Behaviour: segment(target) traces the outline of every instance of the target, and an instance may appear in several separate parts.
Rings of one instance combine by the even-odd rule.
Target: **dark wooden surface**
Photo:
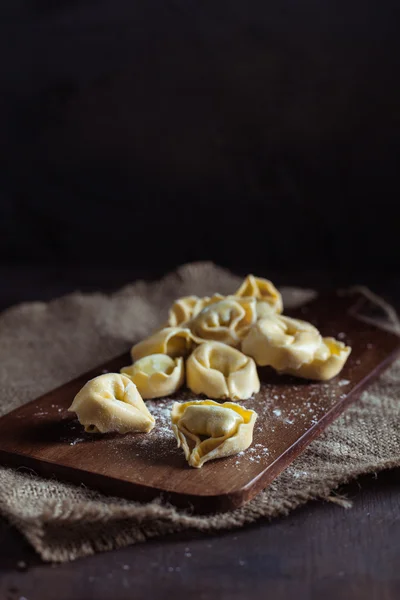
[[[351,346],[352,352],[339,376],[328,382],[312,382],[277,375],[270,369],[259,369],[261,388],[254,398],[241,402],[245,407],[257,411],[252,447],[243,454],[208,463],[200,470],[190,469],[173,436],[165,437],[164,430],[170,423],[158,422],[150,434],[139,434],[94,436],[85,433],[75,417],[67,411],[76,394],[88,380],[105,372],[117,372],[130,361],[127,354],[106,363],[0,418],[0,464],[29,468],[44,476],[57,478],[137,500],[149,500],[162,494],[168,502],[203,513],[234,509],[246,503],[265,487],[304,450],[307,445],[321,433],[398,354],[400,343],[397,336],[359,321],[349,314],[350,309],[364,300],[361,296],[344,297],[333,294],[321,296],[294,313],[313,322],[323,334],[336,336],[345,331],[345,343]],[[198,397],[182,389],[174,397],[178,400]],[[158,400],[152,407],[171,406],[174,400]]]
[[[274,597],[278,600],[316,598],[350,600],[397,600],[400,596],[400,520],[400,485],[399,470],[366,477],[340,490],[355,502],[353,508],[346,511],[336,505],[320,502],[311,503],[286,517],[269,522],[263,521],[237,531],[205,536],[190,533],[177,535],[77,561],[71,564],[52,566],[43,564],[17,531],[4,521],[0,523],[0,599],[15,600],[25,597],[29,600],[63,599],[153,598],[238,599]],[[128,273],[119,280],[114,271],[75,273],[71,271],[63,278],[54,271],[50,277],[47,270],[16,271],[0,268],[0,307],[5,308],[12,301],[29,298],[48,298],[82,286],[80,282],[108,289],[127,281]],[[376,288],[390,298],[400,300],[396,285],[376,274]],[[330,280],[326,274],[320,277],[307,274],[304,278],[305,284],[317,286]],[[298,273],[296,282],[300,283],[301,277]],[[341,284],[339,277],[334,284]]]

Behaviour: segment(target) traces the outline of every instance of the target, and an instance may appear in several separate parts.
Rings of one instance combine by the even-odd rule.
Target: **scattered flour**
[[[274,461],[280,453],[279,437],[295,431],[294,425],[299,428],[296,431],[306,431],[319,422],[321,418],[337,401],[345,396],[343,388],[352,382],[346,379],[325,383],[298,382],[291,379],[287,381],[282,378],[278,383],[269,383],[263,384],[261,392],[256,396],[240,402],[244,407],[257,411],[258,416],[255,427],[253,444],[250,448],[222,461],[218,461],[222,468],[227,469],[234,467],[240,470],[252,469],[254,474],[260,471],[260,467],[266,466]],[[154,428],[149,434],[131,434],[110,438],[110,451],[119,457],[134,456],[146,462],[160,462],[164,464],[178,464],[178,456],[180,468],[184,463],[183,452],[178,446],[171,427],[171,409],[174,402],[194,399],[194,395],[188,390],[182,390],[173,397],[150,400],[145,403],[157,421]],[[71,424],[63,441],[73,446],[82,442],[90,442],[90,436],[83,433],[81,428],[77,422]],[[185,548],[186,558],[191,558],[190,548]],[[274,439],[273,447],[267,448],[272,435]],[[305,476],[305,473],[294,472],[294,477]],[[123,570],[128,570],[129,566],[123,566]],[[65,411],[59,407],[59,412]]]
[[[73,440],[74,441],[69,442],[69,445],[72,446],[73,446],[79,443],[87,441],[86,440],[86,438],[80,438],[78,437]]]

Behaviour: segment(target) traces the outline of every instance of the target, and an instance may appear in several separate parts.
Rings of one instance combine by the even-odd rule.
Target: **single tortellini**
[[[293,375],[298,377],[316,380],[329,380],[338,374],[343,367],[351,351],[350,347],[330,337],[323,338],[315,327],[307,322],[282,316],[276,316],[260,320],[250,331],[242,343],[242,351],[246,354],[253,357],[259,366],[270,366],[279,372]]]
[[[202,299],[197,296],[188,296],[177,299],[172,305],[169,311],[168,322],[168,326],[173,327],[178,327],[183,325],[202,309],[201,303]]]
[[[172,305],[169,311],[168,326],[173,327],[181,327],[186,326],[186,323],[198,315],[202,309],[211,304],[221,300],[224,298],[219,294],[215,294],[211,297],[205,297],[201,298],[197,296],[188,296],[177,299]]]
[[[210,400],[179,403],[175,401],[171,413],[172,429],[177,440],[178,447],[182,447],[186,458],[190,466],[200,469],[206,461],[234,455],[248,448],[252,442],[254,425],[257,417],[256,412],[247,409],[237,404],[228,402],[221,404]]]
[[[294,376],[313,380],[326,381],[331,379],[337,375],[341,371],[351,352],[351,348],[342,342],[330,337],[324,337],[311,363],[301,365],[298,369],[286,369],[286,373]]]
[[[165,327],[144,340],[138,343],[131,348],[131,355],[134,362],[146,356],[154,354],[165,354],[173,358],[187,355],[192,350],[193,342],[191,331],[187,328],[175,327]]]
[[[285,372],[289,369],[297,369],[303,365],[311,362],[322,343],[322,337],[316,328],[310,323],[300,320],[278,315],[274,315],[260,320],[252,328],[242,342],[242,351],[247,355],[253,357],[259,366],[270,366],[280,372]]]
[[[116,432],[124,434],[128,432],[149,432],[154,428],[155,420],[147,408],[134,383],[126,376],[116,373],[108,373],[99,376],[87,382],[75,397],[72,404],[68,410],[76,413],[80,422],[88,433],[97,433]]]
[[[256,277],[250,274],[245,279],[234,295],[241,297],[254,297],[257,301],[257,307],[258,317],[261,318],[268,316],[272,308],[272,312],[281,313],[283,309],[282,296],[273,284],[272,282],[266,279]]]
[[[184,384],[184,362],[182,357],[175,358],[162,354],[153,354],[140,359],[132,365],[121,369],[122,373],[131,379],[144,399],[157,398],[167,396],[176,392]]]
[[[219,342],[205,342],[197,347],[188,359],[186,364],[187,382],[188,387],[196,394],[203,393],[209,398],[220,399],[247,399],[260,390],[260,384],[255,363],[253,360],[236,349]]]
[[[252,325],[257,321],[256,302],[255,298],[236,298],[232,296],[228,296],[222,300],[208,305],[188,324],[194,339],[197,343],[201,343],[205,340],[215,340],[233,346],[238,346],[240,341]]]

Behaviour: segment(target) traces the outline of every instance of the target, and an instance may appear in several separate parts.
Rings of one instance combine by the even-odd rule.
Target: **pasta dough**
[[[205,340],[215,340],[230,345],[235,346],[239,345],[240,341],[257,319],[256,306],[256,302],[254,298],[237,298],[229,296],[224,299],[206,306],[188,325],[196,342],[201,344]]]
[[[202,309],[202,299],[196,296],[188,296],[177,299],[172,305],[169,311],[168,326],[175,327],[181,326],[191,319],[196,314]]]
[[[297,369],[305,363],[309,363],[313,360],[314,356],[322,341],[321,335],[315,327],[308,322],[277,315],[272,316],[259,320],[244,339],[242,343],[242,351],[247,355],[253,357],[259,366],[270,366],[281,372],[289,369]]]
[[[274,312],[281,313],[283,309],[282,296],[273,284],[272,282],[266,279],[256,277],[250,274],[245,279],[234,295],[236,296],[243,297],[249,296],[258,299],[260,317],[268,315],[269,306]]]
[[[218,342],[205,342],[197,347],[188,359],[186,366],[188,387],[195,393],[202,393],[210,398],[221,399],[225,398],[236,399],[246,399],[259,391],[260,387],[256,366],[253,360],[234,348]]]
[[[184,365],[183,358],[179,357],[174,359],[167,355],[161,354],[153,354],[140,359],[132,365],[121,369],[121,373],[130,378],[137,387],[143,399],[147,399],[163,397],[176,392],[184,384]]]
[[[270,366],[279,372],[293,375],[297,377],[318,380],[329,380],[338,374],[343,367],[351,351],[349,347],[331,337],[322,338],[318,330],[310,323],[296,319],[276,315],[259,320],[242,342],[242,349],[245,354],[253,357],[259,366]]]
[[[203,308],[223,299],[223,296],[216,294],[211,297],[205,297],[201,298],[197,296],[189,296],[180,298],[175,301],[169,311],[168,326],[173,327],[182,326],[180,327],[186,326],[187,322],[197,316]]]
[[[108,373],[99,376],[87,382],[75,397],[69,411],[76,413],[80,422],[88,433],[96,433],[117,432],[123,434],[129,432],[148,432],[154,427],[155,419],[148,410],[134,383],[128,377],[115,373]]]
[[[154,354],[165,354],[173,358],[187,355],[190,351],[193,345],[192,335],[189,329],[177,327],[166,327],[156,332],[148,338],[131,347],[131,355],[134,362],[146,356]]]
[[[298,377],[315,380],[326,381],[331,379],[337,375],[341,371],[351,352],[351,348],[343,343],[331,337],[324,337],[320,347],[317,351],[312,362],[308,364],[303,364],[297,369],[288,369],[284,372]]]
[[[172,408],[171,417],[173,431],[178,443],[178,447],[182,447],[189,465],[196,468],[201,468],[207,461],[236,454],[248,448],[252,444],[253,430],[257,415],[254,411],[246,409],[238,404],[227,402],[222,405],[211,400],[183,402],[181,403],[175,402]]]

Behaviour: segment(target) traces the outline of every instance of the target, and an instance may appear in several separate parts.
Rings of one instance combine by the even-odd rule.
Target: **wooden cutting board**
[[[174,400],[193,398],[193,394],[187,390],[177,393],[173,399],[155,400],[147,403],[157,420],[155,429],[149,434],[138,434],[93,436],[85,433],[73,414],[66,412],[74,396],[87,380],[106,371],[117,371],[131,361],[126,353],[0,418],[0,463],[17,467],[26,467],[45,477],[54,477],[93,488],[109,494],[145,501],[161,495],[167,501],[202,513],[232,509],[243,505],[269,484],[317,436],[321,433],[396,356],[400,347],[400,337],[364,323],[348,314],[350,306],[364,302],[360,297],[343,297],[333,294],[318,299],[292,314],[317,324],[323,334],[337,337],[353,347],[352,353],[341,374],[332,381],[325,383],[310,382],[277,375],[268,368],[260,369],[261,391],[254,399],[243,401],[244,405],[258,412],[252,447],[239,455],[207,463],[201,470],[188,467],[181,449],[177,448],[169,426],[169,408]]]

